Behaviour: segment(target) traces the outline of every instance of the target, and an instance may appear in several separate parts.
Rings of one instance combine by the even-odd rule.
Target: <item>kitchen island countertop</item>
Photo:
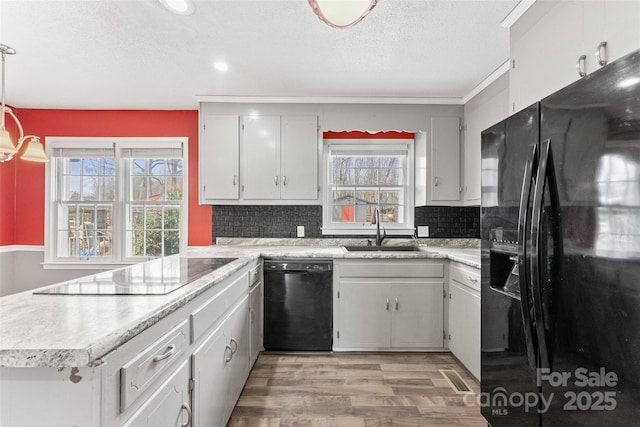
[[[341,246],[291,245],[220,245],[190,248],[186,254],[173,256],[238,258],[228,264],[168,294],[158,295],[34,295],[32,290],[0,298],[0,367],[52,367],[57,368],[99,365],[103,356],[216,285],[255,259],[288,257],[304,258],[359,259],[367,258],[390,259],[449,259],[475,267],[480,267],[480,256],[478,248],[428,246],[414,252],[347,252]],[[38,289],[44,289],[59,285],[55,284]]]

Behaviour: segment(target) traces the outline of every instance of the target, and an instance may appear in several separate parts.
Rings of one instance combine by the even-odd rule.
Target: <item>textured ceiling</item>
[[[196,0],[196,12],[189,16],[173,15],[154,0],[0,0],[0,42],[13,47],[18,53],[6,59],[6,102],[19,108],[144,109],[189,109],[197,107],[196,95],[393,97],[426,98],[435,97],[460,98],[467,94],[486,77],[509,58],[508,30],[499,26],[500,22],[519,1],[515,0],[379,0],[378,5],[362,22],[349,29],[334,29],[321,22],[312,11],[306,0]],[[226,74],[215,71],[213,62],[225,60],[230,65]]]

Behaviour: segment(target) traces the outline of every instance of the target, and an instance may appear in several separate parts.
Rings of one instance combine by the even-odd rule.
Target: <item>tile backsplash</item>
[[[429,229],[430,237],[443,238],[480,238],[480,206],[464,207],[434,206],[424,206],[415,208],[414,221],[416,226],[423,225],[428,225]]]
[[[238,206],[216,205],[212,207],[213,241],[218,237],[249,237],[282,238],[296,237],[296,226],[305,226],[305,237],[312,238],[318,238],[323,237],[321,233],[322,219],[322,206],[304,206],[300,205],[288,206],[256,206],[244,205]],[[468,207],[424,206],[415,208],[415,225],[429,225],[430,237],[439,238],[480,238],[480,207]]]

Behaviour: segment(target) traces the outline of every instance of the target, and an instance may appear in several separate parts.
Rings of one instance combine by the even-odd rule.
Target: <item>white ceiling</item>
[[[0,42],[14,48],[18,54],[6,58],[6,102],[19,108],[136,109],[196,109],[199,95],[240,96],[323,97],[462,98],[509,58],[508,30],[500,26],[500,22],[517,4],[519,0],[379,0],[378,5],[362,22],[349,29],[334,29],[319,21],[306,0],[196,0],[196,12],[190,16],[175,15],[154,0],[0,0]],[[230,66],[226,74],[214,71],[213,62],[224,59]]]

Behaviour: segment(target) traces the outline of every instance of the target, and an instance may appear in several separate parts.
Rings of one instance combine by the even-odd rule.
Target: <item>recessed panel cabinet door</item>
[[[223,419],[227,405],[227,396],[229,384],[229,370],[226,365],[230,362],[231,352],[227,347],[227,342],[221,324],[192,355],[192,369],[195,387],[192,393],[193,399],[193,410],[194,426],[214,426],[223,425]]]
[[[244,164],[242,181],[244,189],[243,194],[243,199],[279,199],[281,186],[280,169],[280,116],[262,116],[258,117],[244,117],[243,142],[243,155]]]
[[[228,364],[229,376],[229,380],[226,392],[227,394],[227,403],[222,421],[227,422],[241,393],[249,373],[249,295],[245,295],[234,309],[225,322],[224,334],[228,343],[231,348],[231,359]]]
[[[391,342],[391,347],[414,348],[443,348],[443,290],[444,286],[443,281],[418,279],[395,279],[391,284],[391,293],[392,297],[391,306],[392,317]]]
[[[431,194],[430,199],[433,202],[445,202],[459,201],[461,196],[460,165],[460,117],[432,117],[431,122],[431,157],[430,190]]]
[[[478,378],[480,378],[480,317],[481,303],[480,296],[467,287],[453,280],[450,282],[449,321],[449,330],[450,334],[449,347],[453,354]]]
[[[512,58],[515,62],[515,67],[510,70],[510,95],[512,106],[512,112],[519,111],[546,96],[579,79],[579,75],[576,69],[576,64],[583,51],[583,10],[581,1],[560,1],[550,12],[546,14],[529,30],[516,39],[511,41]],[[591,53],[587,58],[587,68],[593,65],[595,58]],[[597,45],[593,45],[594,53]]]
[[[390,315],[391,303],[388,298],[388,284],[383,281],[361,280],[343,280],[340,284],[339,311],[340,321],[338,347],[345,348],[388,348],[390,344]]]
[[[185,425],[190,422],[189,417],[189,389],[188,384],[189,378],[188,361],[185,360],[176,370],[175,372],[148,400],[124,425],[126,427],[177,427]]]
[[[239,172],[240,132],[238,115],[206,115],[204,119],[203,137],[200,145],[199,162],[200,189],[202,202],[214,200],[237,200],[239,196],[240,179]]]
[[[281,144],[282,176],[281,199],[318,199],[318,123],[317,116],[283,116],[281,127]]]
[[[262,348],[263,338],[263,285],[262,282],[254,286],[250,291],[250,337],[249,344],[250,348],[249,352],[250,356],[249,366],[252,367],[256,360]]]

